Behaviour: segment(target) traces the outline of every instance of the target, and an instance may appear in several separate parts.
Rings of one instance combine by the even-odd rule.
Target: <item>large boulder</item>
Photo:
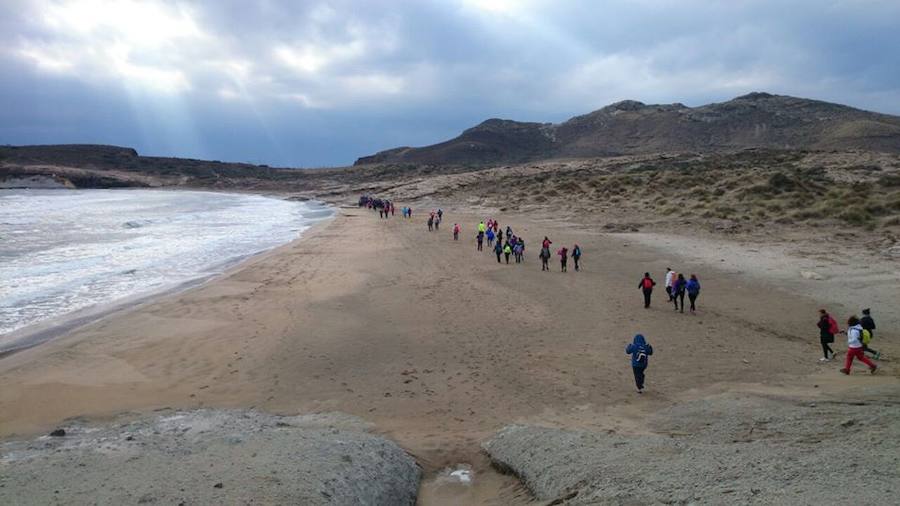
[[[337,414],[282,417],[250,411],[203,410],[186,412],[176,412],[101,428],[75,424],[65,425],[65,435],[0,444],[0,504],[11,505],[27,504],[108,505],[140,504],[193,505],[220,504],[330,504],[413,505],[416,501],[421,471],[414,460],[395,443],[366,432],[366,424],[357,418]]]

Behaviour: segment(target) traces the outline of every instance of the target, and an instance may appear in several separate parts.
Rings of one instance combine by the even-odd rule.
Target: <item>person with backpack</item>
[[[683,314],[684,310],[684,300],[687,282],[684,277],[684,275],[679,273],[672,287],[671,296],[674,303],[675,312],[679,310],[679,299],[681,305],[680,309]]]
[[[478,231],[483,234],[486,231],[486,227],[484,221],[481,221],[478,226]]]
[[[481,231],[479,231],[476,236],[477,246],[477,251],[483,251],[483,243],[485,234]]]
[[[696,275],[691,273],[690,278],[687,282],[686,289],[690,303],[690,312],[695,314],[696,308],[695,304],[700,292],[701,287]]]
[[[579,263],[582,253],[580,246],[576,243],[573,247],[571,255],[574,262],[575,271],[577,272],[580,268]]]
[[[493,242],[495,237],[493,230],[490,228],[488,228],[486,233],[487,243],[489,247],[493,246]]]
[[[566,247],[563,247],[558,250],[557,254],[560,256],[561,268],[561,272],[567,272],[567,268],[568,250]]]
[[[863,346],[862,342],[864,329],[860,324],[859,319],[854,315],[849,318],[847,323],[848,327],[847,333],[848,343],[848,348],[844,368],[840,369],[840,372],[846,375],[850,374],[852,363],[854,359],[858,359],[869,367],[870,373],[873,374],[877,371],[877,365],[867,358],[863,352]]]
[[[651,345],[647,343],[643,335],[637,334],[634,338],[632,343],[626,346],[625,353],[631,355],[631,363],[638,394],[643,393],[645,381],[645,371],[649,362],[649,356],[653,354],[653,349]]]
[[[503,252],[503,247],[502,243],[498,240],[496,243],[494,247],[494,251],[496,255],[498,264],[499,263],[501,263],[501,256]]]
[[[453,239],[454,241],[458,241],[458,239],[460,231],[460,227],[458,223],[455,223],[453,229]]]
[[[504,246],[503,248],[503,252],[505,256],[505,260],[507,265],[509,264],[509,259],[512,252],[512,247],[508,241],[507,241]]]
[[[822,347],[824,357],[819,359],[820,362],[829,361],[834,358],[835,353],[829,345],[834,342],[834,337],[839,331],[837,321],[824,309],[819,309],[819,320],[817,324],[820,331],[820,343]],[[829,352],[831,356],[829,358]]]
[[[862,326],[863,330],[868,332],[868,336],[863,335],[863,347],[864,353],[867,352],[871,354],[873,359],[880,359],[881,353],[873,349],[868,346],[874,336],[874,331],[876,328],[875,322],[871,316],[870,309],[867,308],[862,310],[863,315],[860,319],[860,325]]]
[[[645,309],[650,307],[652,291],[656,283],[650,276],[649,272],[645,272],[644,276],[639,283],[638,288],[642,290],[644,298],[644,305]]]
[[[541,260],[542,264],[542,271],[549,271],[549,260],[551,256],[549,248],[545,247],[542,248],[539,256]]]

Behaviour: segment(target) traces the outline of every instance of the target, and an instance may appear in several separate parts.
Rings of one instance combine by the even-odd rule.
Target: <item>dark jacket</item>
[[[632,367],[647,367],[649,360],[649,356],[653,354],[652,346],[646,342],[644,336],[638,333],[634,338],[633,343],[626,346],[625,353],[631,355],[631,361]]]
[[[860,325],[866,330],[872,331],[876,329],[876,326],[874,321],[870,315],[864,315],[860,320]]]

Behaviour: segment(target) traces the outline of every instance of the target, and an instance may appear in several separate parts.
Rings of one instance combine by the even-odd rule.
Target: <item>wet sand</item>
[[[474,233],[478,217],[446,214],[442,231],[428,234],[421,214],[414,220],[380,220],[375,212],[343,208],[334,219],[305,233],[302,239],[252,259],[212,282],[110,315],[42,345],[0,359],[0,437],[44,432],[69,416],[101,420],[125,412],[146,412],[165,407],[252,407],[281,414],[339,411],[361,416],[413,453],[429,475],[461,462],[475,465],[476,487],[444,496],[426,481],[421,502],[519,502],[528,498],[513,479],[490,473],[478,444],[504,425],[517,422],[621,432],[640,431],[642,416],[682,401],[722,391],[759,391],[816,395],[873,384],[898,385],[897,369],[886,360],[879,375],[869,376],[859,367],[849,379],[839,374],[837,361],[822,366],[814,316],[822,301],[778,278],[730,272],[701,257],[682,269],[696,271],[703,285],[698,315],[676,313],[666,301],[661,281],[665,266],[679,267],[678,253],[627,237],[571,228],[514,215],[498,216],[528,240],[525,265],[498,264],[491,251],[475,252]],[[554,255],[553,272],[541,272],[536,248],[545,234],[554,241],[553,249],[578,242],[585,251],[582,272],[561,273]],[[624,346],[637,331],[645,334],[656,350],[648,374],[648,392],[637,396]],[[637,282],[646,269],[660,281],[651,309],[644,310]],[[886,330],[877,343],[888,358],[900,352]],[[454,221],[464,226],[459,242],[451,240]],[[895,299],[882,302],[885,311],[897,305]],[[839,356],[846,347],[837,339]]]

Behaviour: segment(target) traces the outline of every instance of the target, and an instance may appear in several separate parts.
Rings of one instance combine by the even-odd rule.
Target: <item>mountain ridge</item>
[[[482,165],[529,162],[557,158],[585,158],[661,152],[709,152],[753,148],[826,150],[833,149],[856,149],[900,153],[900,117],[868,111],[829,102],[761,92],[752,92],[727,101],[692,107],[680,103],[648,104],[634,100],[623,100],[559,123],[522,122],[508,119],[491,118],[465,130],[457,137],[430,146],[393,148],[357,159],[355,165],[379,163],[408,163]]]

